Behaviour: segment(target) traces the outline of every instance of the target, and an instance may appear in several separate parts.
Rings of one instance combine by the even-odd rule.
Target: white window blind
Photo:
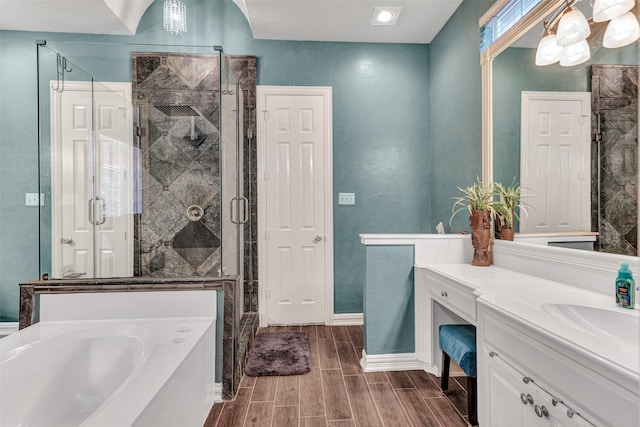
[[[480,28],[480,53],[489,47],[512,27],[523,17],[543,0],[511,0],[493,17],[485,25]]]

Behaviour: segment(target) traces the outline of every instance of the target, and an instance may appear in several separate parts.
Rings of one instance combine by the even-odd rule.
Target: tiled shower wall
[[[142,191],[141,204],[136,223],[136,273],[143,276],[169,277],[188,276],[219,276],[221,269],[220,170],[219,55],[209,55],[154,53],[132,53],[132,77],[134,105],[140,108],[140,140]],[[244,92],[245,106],[244,170],[245,194],[249,200],[250,219],[245,228],[245,245],[244,252],[245,274],[244,293],[245,311],[257,311],[257,241],[256,213],[257,205],[256,178],[256,150],[255,137],[256,57],[226,55],[231,71]],[[186,115],[179,115],[169,107],[174,105],[189,106],[195,113],[187,110]]]
[[[597,144],[593,144],[592,155],[592,224],[600,232],[599,251],[637,256],[638,196],[638,66],[604,65],[592,65],[592,112],[594,133],[596,133],[599,119],[601,132],[600,153],[600,207],[598,211],[598,163]]]

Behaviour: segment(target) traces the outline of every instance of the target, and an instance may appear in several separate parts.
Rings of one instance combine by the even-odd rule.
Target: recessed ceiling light
[[[370,25],[395,25],[396,23],[402,7],[373,7],[373,13],[371,18]]]

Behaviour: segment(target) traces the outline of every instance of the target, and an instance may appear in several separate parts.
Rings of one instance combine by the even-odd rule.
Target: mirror
[[[549,215],[541,219],[558,220],[558,226],[540,227],[537,231],[597,231],[601,234],[594,249],[608,252],[636,256],[638,252],[638,126],[638,43],[615,49],[602,48],[602,39],[607,23],[592,23],[588,42],[591,49],[591,59],[583,64],[571,67],[563,67],[557,64],[540,67],[535,65],[536,47],[543,33],[543,26],[541,22],[493,59],[493,90],[493,180],[510,185],[515,178],[519,183],[527,161],[532,163],[529,169],[540,170],[547,180],[533,185],[536,189],[526,201],[533,206],[521,232],[536,232],[536,228],[531,226],[531,217],[541,217],[540,212],[558,212],[557,216]],[[554,99],[550,104],[531,94],[523,96],[523,92],[565,94],[564,103],[575,103],[576,93],[586,93],[582,100],[593,118],[590,122],[580,118],[583,113],[578,111],[574,121],[566,129],[583,127],[581,152],[571,151],[563,145],[557,153],[534,163],[529,156],[534,157],[531,147],[524,156],[521,151],[523,108],[531,123],[525,139],[530,138],[532,127],[540,125],[537,121],[546,114],[524,105],[555,106],[562,101]],[[542,169],[541,164],[549,168],[548,162],[559,162],[561,168],[573,162],[573,181],[578,186],[575,190],[568,186],[568,180],[558,179]],[[577,6],[588,19],[593,15],[589,1],[579,1]],[[526,191],[530,184],[526,176],[521,183]],[[578,200],[579,191],[583,191],[582,201]],[[585,157],[576,163],[578,155]]]

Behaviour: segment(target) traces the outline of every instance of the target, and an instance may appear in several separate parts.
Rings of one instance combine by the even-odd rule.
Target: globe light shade
[[[564,49],[557,44],[557,38],[555,34],[548,34],[540,40],[536,53],[535,64],[539,66],[546,66],[557,62],[561,59]]]
[[[574,44],[564,47],[564,51],[561,59],[560,60],[560,65],[565,67],[577,65],[584,63],[590,59],[590,49],[588,44],[586,40],[582,40]]]
[[[618,17],[613,18],[607,26],[603,40],[603,46],[607,48],[617,48],[625,46],[634,42],[640,37],[640,26],[636,17],[632,12],[628,12]]]
[[[587,38],[591,32],[588,22],[584,15],[579,10],[573,9],[562,16],[562,17],[558,25],[557,36],[557,44],[563,47],[575,44],[576,43]]]
[[[593,7],[593,20],[596,22],[604,22],[620,16],[631,10],[635,3],[635,0],[595,0]]]

